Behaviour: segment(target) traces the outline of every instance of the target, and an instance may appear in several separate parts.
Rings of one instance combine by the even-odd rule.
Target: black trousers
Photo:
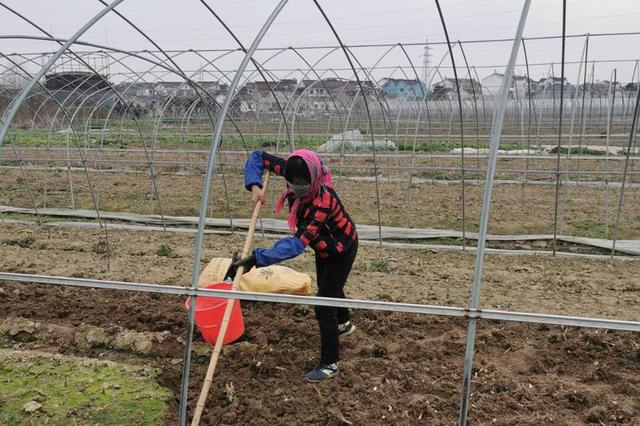
[[[316,264],[318,291],[318,297],[345,298],[344,288],[356,256],[358,247],[357,239],[347,251],[340,255],[328,258],[320,258],[316,252]],[[321,341],[321,351],[320,362],[324,364],[336,363],[339,359],[339,346],[338,325],[350,321],[349,309],[324,306],[315,306],[316,317],[319,324]]]

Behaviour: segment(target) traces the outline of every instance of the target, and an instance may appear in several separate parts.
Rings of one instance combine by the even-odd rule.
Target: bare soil
[[[466,326],[465,321],[451,318],[355,311],[356,334],[343,339],[341,372],[334,380],[314,386],[304,383],[303,374],[317,362],[318,334],[311,307],[256,303],[243,305],[247,333],[241,340],[225,349],[209,398],[202,424],[386,424],[454,424],[457,419]],[[640,418],[640,340],[636,334],[479,321],[470,412],[471,424],[639,424]],[[160,382],[174,393],[166,422],[173,425],[178,404],[185,325],[183,300],[179,297],[4,282],[0,283],[0,318],[21,317],[74,329],[91,326],[104,330],[107,336],[120,331],[169,333],[144,353],[113,348],[97,341],[79,344],[74,340],[24,333],[0,337],[3,346],[96,357],[162,368]],[[148,232],[110,231],[112,268],[108,269],[102,245],[104,233],[65,229],[40,230],[34,227],[2,225],[0,237],[0,270],[6,271],[182,285],[189,284],[194,236]],[[639,320],[640,291],[638,262],[613,262],[540,256],[489,255],[485,274],[482,307]],[[467,305],[474,261],[474,254],[392,249],[362,246],[347,287],[349,297],[462,306]],[[243,242],[240,236],[214,236],[205,240],[204,259],[228,255]],[[193,409],[209,359],[198,344],[190,384],[189,411]],[[289,264],[299,271],[313,271],[313,256],[309,252]],[[158,255],[162,243],[172,248],[170,256]]]

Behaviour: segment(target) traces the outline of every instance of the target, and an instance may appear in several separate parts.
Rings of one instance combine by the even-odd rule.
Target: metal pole
[[[454,57],[451,43],[449,37],[448,31],[442,11],[439,0],[435,0],[436,5],[447,43],[449,54],[451,60],[456,86],[456,91],[457,95],[460,130],[461,160],[461,204],[462,226],[462,244],[463,250],[466,250],[466,216],[465,181],[465,158],[464,135],[464,125],[462,111],[462,106],[460,86]],[[453,119],[453,110],[451,119]]]
[[[351,56],[325,12],[320,5],[317,0],[313,0],[313,1],[337,40],[341,47],[358,83],[359,91],[362,95],[367,116],[372,146],[372,156],[374,164],[374,177],[376,193],[376,200],[379,237],[379,243],[382,244],[381,204],[380,201],[378,171],[377,160],[375,146],[374,131],[369,104],[367,100],[367,94],[362,83],[353,63]]]
[[[480,131],[479,126],[479,119],[477,99],[476,92],[475,82],[473,79],[469,65],[462,43],[458,41],[459,46],[467,69],[469,81],[471,87],[473,102],[476,130],[476,148],[479,152],[480,145],[479,144],[479,135]],[[480,160],[476,158],[476,168],[480,168]],[[476,183],[479,183],[479,175],[476,179]]]
[[[491,135],[488,167],[484,189],[482,211],[481,216],[472,295],[469,307],[473,309],[478,309],[485,248],[487,235],[490,206],[497,155],[505,112],[515,64],[531,0],[525,0],[513,44],[510,57],[505,71],[493,124]],[[459,426],[466,426],[470,391],[477,320],[471,317],[468,327],[462,388],[459,417]]]
[[[589,35],[587,33],[585,43],[584,67],[583,80],[583,86],[582,95],[581,110],[580,127],[581,127],[579,143],[579,155],[577,161],[577,171],[581,170],[580,169],[580,160],[582,148],[582,145],[586,131],[585,110],[586,97],[587,85],[587,75],[589,43]],[[591,85],[589,87],[590,97],[591,99],[591,89],[592,89]],[[580,181],[578,176],[576,179],[576,184]]]
[[[624,173],[622,178],[618,209],[616,216],[611,254],[611,258],[613,259],[615,253],[615,249],[618,236],[620,218],[623,205],[623,200],[626,180],[630,157],[637,124],[640,101],[640,90],[638,90],[633,118],[632,119],[632,124],[630,132],[628,146],[626,151]]]
[[[564,230],[565,218],[567,207],[567,199],[570,163],[571,163],[573,134],[574,130],[575,118],[577,108],[578,90],[578,85],[576,85],[571,105],[572,105],[572,109],[568,145],[565,167],[564,183],[562,187],[562,201],[559,216],[559,233],[563,234]],[[586,55],[588,46],[588,38],[586,38],[581,55],[581,58]],[[582,61],[580,61],[576,80],[578,82],[582,73]]]
[[[225,309],[213,350],[200,395],[197,402],[191,424],[193,426],[199,425],[202,413],[204,409],[217,364],[222,348],[232,310],[234,306],[234,299],[227,299]],[[252,246],[254,233],[262,205],[262,201],[258,201],[255,205],[244,245],[240,257],[248,256]],[[244,271],[244,267],[240,266],[235,273],[231,290],[238,290],[239,284]],[[263,184],[263,189],[267,187],[270,175],[267,171]]]
[[[415,168],[417,135],[418,135],[423,108],[423,105],[426,111],[427,120],[430,128],[431,124],[428,105],[426,84],[423,85],[413,64],[406,50],[402,44],[399,44],[404,55],[412,68],[416,81],[420,89],[421,101],[416,93],[415,97],[418,107],[415,130],[413,138],[411,158],[411,165],[409,169],[409,176],[405,204],[405,226],[409,228],[409,221],[411,206],[411,193],[412,187],[413,169]]]
[[[610,175],[609,170],[609,152],[611,140],[611,135],[616,96],[617,74],[617,69],[614,68],[609,88],[611,100],[610,112],[607,123],[606,147],[604,167],[605,167],[604,176],[604,222],[605,238],[609,238],[609,179]]]
[[[202,253],[202,248],[206,218],[206,212],[212,177],[214,175],[217,155],[225,120],[226,114],[230,106],[235,91],[247,66],[259,44],[276,18],[289,0],[281,0],[275,8],[263,26],[246,53],[234,76],[233,81],[229,87],[228,92],[218,116],[214,134],[212,138],[200,206],[198,229],[196,239],[191,288],[197,287]],[[191,355],[191,348],[193,339],[194,313],[195,302],[190,305],[188,316],[187,337],[183,359],[183,367],[179,415],[179,422],[181,426],[186,424],[186,414]]]
[[[627,114],[630,108],[631,101],[632,95],[632,90],[629,90],[629,92],[627,98],[627,102],[625,105],[624,111],[622,119],[624,126],[623,132],[626,132],[627,128],[627,124],[626,120],[627,118]],[[630,82],[632,84],[634,82],[638,66],[638,61],[636,61]],[[623,95],[623,99],[624,101],[624,97]]]
[[[565,61],[566,27],[566,0],[563,0],[563,16],[562,35],[561,72],[561,76],[559,116],[558,142],[557,149],[556,172],[555,198],[554,219],[553,250],[553,255],[555,255],[557,248],[558,215],[560,181],[560,161],[562,137],[563,108],[564,94]],[[554,98],[554,113],[555,111],[555,90],[553,90]],[[554,88],[555,84],[553,79],[552,82]],[[555,114],[553,116],[555,120]]]
[[[524,195],[524,188],[528,183],[528,179],[529,159],[531,152],[531,142],[532,120],[532,111],[533,106],[532,99],[532,94],[530,72],[526,47],[525,41],[523,38],[522,42],[523,52],[525,61],[526,71],[527,86],[528,98],[528,106],[527,111],[528,115],[527,122],[528,120],[527,143],[527,153],[525,157],[524,179],[522,192]]]

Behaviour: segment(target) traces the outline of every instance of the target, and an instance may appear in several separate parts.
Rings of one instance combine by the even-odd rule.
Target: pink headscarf
[[[332,174],[329,168],[325,166],[320,158],[315,152],[304,149],[299,149],[292,152],[289,157],[298,156],[304,159],[308,167],[311,178],[311,190],[308,195],[302,198],[295,198],[290,210],[288,217],[288,224],[291,231],[295,232],[297,227],[297,212],[300,205],[316,197],[321,187],[335,189],[332,177]],[[282,210],[285,200],[289,195],[293,193],[292,189],[287,186],[282,192],[277,202],[275,213],[277,214]]]

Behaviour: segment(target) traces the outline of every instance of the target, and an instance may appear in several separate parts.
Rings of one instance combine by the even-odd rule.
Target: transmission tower
[[[428,39],[426,39],[423,54],[423,81],[427,90],[429,83],[429,71],[430,59],[433,55],[430,53],[432,49],[428,43]]]

